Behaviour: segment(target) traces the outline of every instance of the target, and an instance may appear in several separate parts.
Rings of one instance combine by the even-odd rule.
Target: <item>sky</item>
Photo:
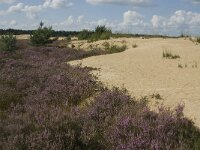
[[[104,25],[108,28],[112,29],[113,32],[118,33],[151,34],[174,35],[186,34],[189,35],[200,35],[200,0],[0,0],[0,28],[3,29],[11,28],[20,29],[36,29],[42,20],[46,26],[52,26],[54,30],[77,31],[85,29],[94,30],[97,25]]]

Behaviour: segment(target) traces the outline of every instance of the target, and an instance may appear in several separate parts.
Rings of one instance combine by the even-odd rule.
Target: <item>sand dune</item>
[[[168,106],[174,106],[180,103],[185,103],[185,109],[184,111],[186,116],[194,120],[195,124],[200,127],[200,45],[197,45],[188,39],[163,39],[159,38],[149,39],[132,38],[130,39],[125,38],[121,39],[114,39],[109,42],[115,43],[119,43],[119,41],[123,41],[127,44],[129,48],[125,52],[107,55],[96,56],[81,60],[77,61],[70,62],[70,64],[76,65],[82,63],[83,66],[88,66],[93,67],[100,68],[100,71],[92,72],[97,75],[101,81],[109,87],[114,86],[122,87],[123,86],[128,89],[133,96],[138,97],[150,95],[154,93],[158,93],[164,98],[163,103]],[[162,54],[164,50],[170,51],[174,54],[180,55],[181,59],[163,59]],[[132,48],[132,45],[136,43],[139,46],[136,48]],[[180,65],[184,68],[179,68],[178,65]]]

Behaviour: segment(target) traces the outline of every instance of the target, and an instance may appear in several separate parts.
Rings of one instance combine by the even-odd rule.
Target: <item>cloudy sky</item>
[[[128,33],[137,33],[156,34],[177,35],[181,34],[200,35],[200,0],[0,0],[0,28],[35,29],[41,20],[45,22],[46,25],[51,25],[56,30],[71,30],[94,29],[98,25],[105,25],[113,30],[113,32]]]

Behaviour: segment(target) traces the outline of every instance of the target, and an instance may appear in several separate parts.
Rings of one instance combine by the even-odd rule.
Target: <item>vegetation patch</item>
[[[40,24],[40,25],[37,30],[33,31],[32,35],[30,37],[31,42],[33,45],[40,46],[45,45],[49,43],[51,43],[56,40],[58,39],[56,38],[50,38],[53,36],[53,32],[54,32],[52,29],[52,27],[46,27],[42,25],[44,25],[42,21]]]
[[[180,58],[180,56],[175,54],[173,54],[169,51],[163,51],[163,58],[170,59],[176,59]]]
[[[10,34],[6,35],[1,35],[0,40],[0,51],[12,51],[16,50],[16,38],[17,37],[13,36],[13,34]]]
[[[126,50],[127,48],[127,46],[125,45],[120,46],[114,45],[110,45],[110,43],[108,42],[104,42],[103,44],[104,48],[107,52],[111,54],[114,53],[122,52]]]
[[[151,98],[153,98],[157,100],[162,100],[163,99],[161,95],[159,93],[155,93],[151,95]]]
[[[133,44],[132,47],[133,48],[137,48],[139,46],[137,44]]]
[[[101,40],[105,40],[110,39],[111,35],[112,35],[112,31],[109,29],[108,29],[104,26],[98,26],[96,27],[94,32],[88,30],[84,30],[79,33],[78,38],[80,40],[88,40],[90,42]]]
[[[200,37],[197,37],[197,43],[200,43]]]

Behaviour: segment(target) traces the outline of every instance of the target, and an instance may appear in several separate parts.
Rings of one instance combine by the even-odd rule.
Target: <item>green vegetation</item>
[[[132,47],[133,48],[137,48],[139,46],[137,44],[133,44]]]
[[[172,59],[177,59],[181,57],[179,55],[175,55],[168,51],[163,51],[163,58]]]
[[[0,38],[0,51],[14,51],[16,48],[16,38],[17,37],[13,36],[13,34],[10,34],[6,35],[2,35]]]
[[[96,27],[94,32],[87,30],[84,29],[84,30],[79,33],[78,38],[80,40],[87,40],[91,42],[101,40],[111,39],[110,38],[112,34],[112,32],[109,28],[108,30],[105,26],[98,26]]]
[[[42,22],[41,21],[40,25],[37,30],[33,31],[33,33],[30,37],[31,43],[35,45],[42,46],[40,45],[45,45],[49,43],[51,43],[57,39],[49,39],[53,36],[53,32],[52,27],[46,27],[44,26],[43,28],[44,23]]]
[[[81,31],[78,35],[78,39],[81,40],[86,40],[90,39],[90,38],[93,33],[94,32],[92,32],[88,30],[85,29]]]
[[[197,37],[197,43],[200,43],[200,37]]]
[[[155,93],[151,95],[151,98],[155,98],[157,100],[162,100],[163,99],[159,93]]]
[[[109,47],[109,52],[112,53],[116,53],[125,51],[127,48],[127,46],[126,45],[120,46],[115,45],[111,45],[110,49]]]
[[[127,46],[125,45],[119,46],[115,45],[111,45],[107,42],[104,42],[103,45],[106,51],[111,54],[114,53],[122,52],[126,50],[127,48]]]

